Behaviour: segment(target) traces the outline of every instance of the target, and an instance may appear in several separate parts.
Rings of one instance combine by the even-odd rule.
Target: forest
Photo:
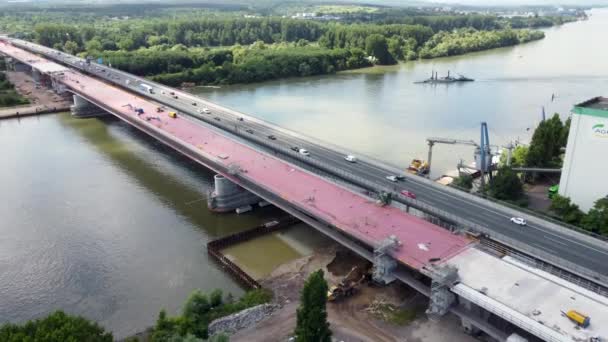
[[[511,21],[491,15],[432,15],[408,12],[384,22],[355,22],[303,20],[270,16],[244,16],[235,10],[224,9],[216,12],[194,8],[191,12],[160,12],[151,16],[113,17],[109,14],[97,15],[84,11],[66,18],[60,10],[40,12],[28,11],[22,13],[8,11],[0,16],[0,30],[11,33],[15,36],[74,54],[102,58],[103,62],[126,71],[174,86],[187,82],[199,84],[224,84],[256,82],[287,77],[327,74],[379,64],[392,64],[402,61],[450,56],[523,43],[544,38],[542,31],[512,28]],[[528,27],[527,19],[518,23],[519,27]],[[555,19],[547,19],[547,26]]]

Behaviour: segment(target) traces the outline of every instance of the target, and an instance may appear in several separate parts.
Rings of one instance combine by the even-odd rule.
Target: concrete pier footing
[[[220,212],[227,212],[235,210],[239,213],[243,213],[252,210],[251,205],[262,202],[262,200],[257,196],[244,189],[225,177],[219,174],[214,176],[214,183],[215,189],[208,197],[208,208],[213,211]]]
[[[73,95],[73,99],[74,103],[70,108],[71,113],[74,117],[83,118],[95,117],[100,116],[107,115],[108,113],[102,109],[89,102],[85,99],[77,95]]]

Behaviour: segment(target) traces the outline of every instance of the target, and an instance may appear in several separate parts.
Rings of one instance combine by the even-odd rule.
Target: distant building
[[[584,211],[588,211],[593,206],[595,201],[608,195],[608,98],[602,97],[597,97],[574,106],[563,168],[560,183],[559,194],[568,197]]]

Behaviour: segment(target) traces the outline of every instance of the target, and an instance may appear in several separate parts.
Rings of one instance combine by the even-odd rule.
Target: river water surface
[[[165,308],[174,314],[193,289],[211,290],[216,287],[239,296],[242,291],[224,272],[208,259],[205,246],[208,240],[255,226],[281,214],[276,209],[268,208],[244,215],[226,214],[217,215],[208,211],[204,199],[212,181],[212,173],[167,149],[124,123],[110,117],[99,119],[74,119],[68,113],[16,120],[0,121],[0,145],[2,149],[0,178],[0,322],[18,322],[39,317],[59,309],[96,320],[120,337],[139,331],[153,324],[160,309]],[[243,250],[253,265],[271,254],[273,263],[279,264],[305,254],[319,239],[313,237],[307,245],[310,228],[301,226],[283,233],[265,237],[265,256],[254,249],[235,249],[235,259],[243,258]],[[296,244],[290,242],[296,238],[301,241]],[[294,235],[294,239],[280,237]]]
[[[243,215],[214,215],[207,210],[204,198],[213,178],[210,172],[167,149],[123,123],[113,118],[79,120],[64,114],[0,122],[0,290],[0,321],[22,322],[61,309],[97,320],[120,338],[151,325],[162,306],[175,313],[192,289],[220,288],[237,296],[242,290],[208,259],[204,246],[208,240],[251,227],[279,214],[271,209]],[[605,93],[608,79],[608,46],[603,43],[608,29],[608,10],[594,11],[590,20],[547,30],[547,39],[525,45],[457,57],[369,69],[323,77],[305,78],[202,91],[203,95],[226,105],[301,132],[404,166],[411,158],[426,156],[425,137],[438,136],[477,140],[479,121],[489,122],[492,143],[501,144],[514,139],[529,140],[530,129],[540,120],[541,107],[566,114],[574,103]],[[269,273],[273,266],[299,256],[324,243],[302,227],[229,248],[226,252],[257,277]],[[413,81],[428,77],[432,71],[460,73],[478,80],[474,83],[446,86],[414,85]],[[434,170],[452,169],[460,157],[470,161],[471,149],[442,146],[437,148]]]
[[[485,121],[489,124],[491,145],[503,145],[511,141],[529,142],[534,127],[541,119],[543,105],[548,116],[558,111],[563,117],[568,115],[573,105],[594,96],[607,95],[608,73],[608,45],[603,44],[608,27],[608,9],[592,10],[590,20],[573,23],[545,30],[546,39],[526,44],[454,57],[405,63],[395,66],[370,68],[328,76],[290,79],[258,84],[226,87],[220,89],[202,88],[198,93],[224,105],[305,134],[405,167],[414,157],[426,159],[427,152],[426,137],[444,137],[480,141],[480,122]],[[472,162],[472,148],[437,144],[433,159],[433,175],[438,176],[447,169],[455,169],[460,158]],[[476,82],[448,85],[421,85],[413,82],[430,77],[432,71],[438,71],[441,77],[449,71],[474,78]]]

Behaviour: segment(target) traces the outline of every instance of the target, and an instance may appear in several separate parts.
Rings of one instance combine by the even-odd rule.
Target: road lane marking
[[[544,236],[544,237],[549,240],[553,241],[555,243],[560,244],[566,246],[567,246],[567,244],[563,242],[553,238],[547,235]]]

